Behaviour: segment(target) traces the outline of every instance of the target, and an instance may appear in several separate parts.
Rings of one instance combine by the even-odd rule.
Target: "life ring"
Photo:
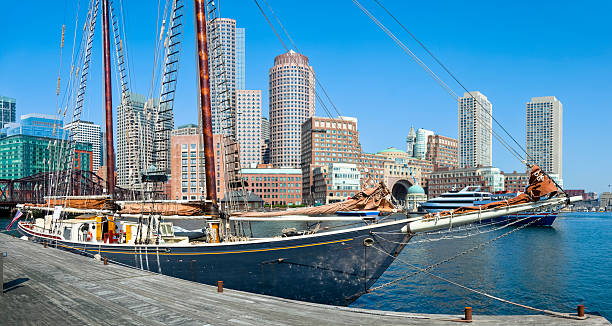
[[[85,240],[90,241],[91,241],[92,237],[92,233],[90,232],[88,232],[87,235],[87,239]]]

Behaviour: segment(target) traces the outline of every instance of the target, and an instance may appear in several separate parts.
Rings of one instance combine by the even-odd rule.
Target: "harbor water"
[[[588,312],[597,312],[612,321],[612,213],[563,213],[558,216],[552,227],[527,227],[511,234],[481,249],[462,256],[433,270],[434,274],[478,290],[519,303],[545,309],[567,312],[573,312],[578,304],[584,304]],[[459,314],[467,306],[473,307],[474,314],[533,314],[534,312],[484,297],[420,273],[387,288],[364,295],[354,303],[353,307],[424,313]],[[402,263],[399,258],[422,268],[438,262],[509,231],[504,229],[468,238],[408,244],[396,260],[379,280],[376,286],[415,271],[415,269]]]
[[[596,213],[564,213],[559,216],[552,227],[526,227],[482,248],[461,256],[432,270],[434,274],[502,298],[539,308],[568,312],[575,311],[576,305],[584,303],[587,312],[598,312],[608,319],[612,319],[612,214]],[[533,314],[534,312],[490,299],[436,279],[424,273],[420,273],[386,288],[362,296],[351,305],[354,307],[420,313],[460,314],[467,305],[473,307],[474,314]],[[421,267],[429,266],[509,231],[509,228],[461,239],[444,240],[432,242],[419,242],[409,243],[398,258],[382,276],[375,286],[380,285],[416,271],[413,267],[405,265],[402,260]],[[0,228],[4,228],[11,220],[5,218],[0,220]]]

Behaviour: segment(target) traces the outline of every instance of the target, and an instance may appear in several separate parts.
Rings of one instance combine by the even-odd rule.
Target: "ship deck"
[[[22,240],[0,233],[0,251],[9,253],[3,260],[0,274],[4,275],[4,290],[0,300],[1,323],[8,325],[38,325],[42,324],[89,325],[274,325],[455,325],[461,315],[438,315],[405,313],[340,307],[294,301],[226,289],[220,294],[215,287],[112,264],[105,265],[100,261]],[[589,315],[585,321],[564,319],[542,315],[481,315],[474,310],[473,325],[611,325],[604,317]],[[457,307],[458,313],[462,312],[463,307]]]

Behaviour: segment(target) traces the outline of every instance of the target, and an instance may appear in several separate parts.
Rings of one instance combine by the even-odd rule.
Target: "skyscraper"
[[[471,94],[466,92],[459,100],[458,108],[459,138],[459,164],[461,168],[465,168],[481,166],[492,166],[492,105],[484,94],[474,90]]]
[[[70,130],[73,140],[83,143],[88,143],[92,145],[92,171],[96,172],[102,164],[102,134],[100,125],[97,125],[92,122],[79,120],[81,121],[71,122],[64,127],[65,130]]]
[[[526,159],[528,163],[534,163],[539,165],[545,172],[557,175],[559,179],[562,179],[562,145],[563,123],[563,105],[555,96],[547,96],[545,97],[533,97],[530,102],[526,102],[526,150],[528,155]]]
[[[235,120],[235,97],[236,89],[244,89],[245,85],[245,75],[244,70],[245,58],[244,29],[236,28],[236,20],[227,18],[220,18],[209,22],[207,26],[209,35],[209,56],[211,99],[211,109],[213,134],[217,134],[232,135],[235,131]],[[201,124],[201,115],[199,119]]]
[[[285,167],[300,168],[300,150],[301,128],[302,123],[315,114],[315,82],[314,71],[309,64],[307,57],[292,50],[275,58],[274,65],[269,72],[269,99],[271,151],[270,160],[275,167]]]
[[[435,133],[432,131],[421,128],[418,128],[416,134],[416,141],[415,143],[413,157],[423,160],[426,157],[428,140],[429,136],[433,136]]]
[[[246,88],[245,77],[245,72],[246,58],[245,51],[246,53],[245,40],[245,28],[236,28],[236,43],[235,47],[236,55],[236,89],[240,90],[244,90]]]
[[[236,90],[237,133],[236,138],[239,144],[241,166],[245,168],[252,164],[261,164],[261,90]]]
[[[0,96],[0,128],[4,128],[6,123],[16,122],[16,99],[2,96]]]
[[[165,160],[163,160],[163,165],[170,166],[169,156],[170,146],[170,141],[164,142],[154,142],[155,138],[160,136],[160,131],[156,132],[156,120],[155,113],[159,104],[159,99],[152,99],[146,100],[143,95],[131,93],[128,98],[127,102],[120,105],[117,111],[117,162],[116,166],[117,174],[117,185],[129,189],[140,189],[141,179],[141,175],[152,165],[156,163],[154,153],[158,153],[165,156]],[[172,121],[166,122],[173,125]],[[162,165],[156,168],[164,168]]]
[[[406,140],[407,145],[407,149],[406,151],[409,157],[415,157],[416,134],[412,125]]]

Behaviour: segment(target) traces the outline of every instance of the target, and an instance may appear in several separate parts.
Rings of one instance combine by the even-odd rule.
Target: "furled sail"
[[[114,204],[109,196],[67,196],[63,197],[45,197],[46,203],[42,204],[35,204],[33,203],[25,204],[26,206],[35,207],[50,207],[61,206],[65,208],[83,209],[104,210],[111,209],[115,208]]]
[[[388,188],[382,182],[375,187],[361,191],[346,201],[315,207],[306,207],[287,211],[261,212],[241,212],[233,213],[232,216],[245,217],[269,217],[291,215],[310,215],[333,214],[339,211],[377,210],[381,212],[392,212],[395,208],[393,204],[387,199],[390,193]]]

